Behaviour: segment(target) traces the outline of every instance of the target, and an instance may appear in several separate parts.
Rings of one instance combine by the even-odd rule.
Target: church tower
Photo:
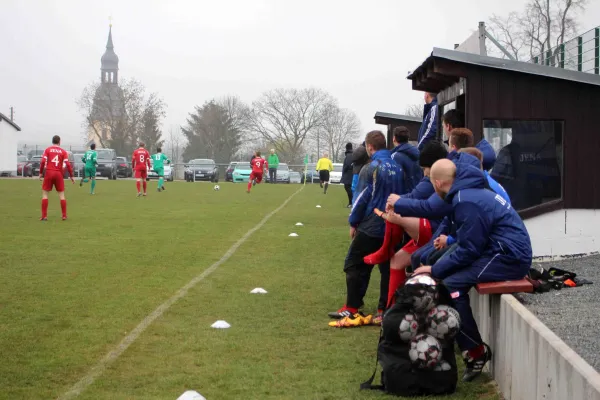
[[[112,23],[109,27],[109,33],[105,52],[101,59],[101,84],[118,84],[118,67],[119,59],[114,50],[112,35]]]

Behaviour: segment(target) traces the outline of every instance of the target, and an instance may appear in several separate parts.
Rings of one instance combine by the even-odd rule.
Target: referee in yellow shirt
[[[316,169],[319,173],[320,184],[321,188],[324,188],[324,194],[326,194],[328,188],[330,176],[330,172],[333,171],[333,166],[332,162],[329,158],[329,153],[324,151],[323,157],[318,160],[316,167]]]

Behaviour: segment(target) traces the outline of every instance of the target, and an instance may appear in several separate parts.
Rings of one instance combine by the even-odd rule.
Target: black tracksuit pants
[[[348,197],[348,204],[351,205],[352,205],[352,200],[353,196],[351,186],[353,185],[349,184],[344,184],[344,187]]]

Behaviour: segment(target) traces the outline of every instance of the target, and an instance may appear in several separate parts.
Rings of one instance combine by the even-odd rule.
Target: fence
[[[577,37],[532,58],[529,62],[571,70],[596,74],[600,74],[600,27],[597,27]]]

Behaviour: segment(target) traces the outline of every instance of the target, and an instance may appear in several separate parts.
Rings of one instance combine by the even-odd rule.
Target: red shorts
[[[64,192],[64,182],[63,173],[58,171],[50,170],[46,170],[42,186],[42,190],[47,191],[52,191],[53,187],[55,188],[57,192]]]
[[[432,237],[431,225],[428,219],[420,218],[419,221],[419,227],[418,240],[415,241],[414,239],[410,240],[402,249],[404,251],[409,254],[412,254],[421,247],[430,241]]]
[[[136,169],[135,172],[135,178],[142,179],[146,179],[147,177],[147,169]]]
[[[252,172],[249,178],[250,183],[251,182],[254,180],[256,180],[257,185],[258,184],[262,182],[263,177],[263,173]]]

